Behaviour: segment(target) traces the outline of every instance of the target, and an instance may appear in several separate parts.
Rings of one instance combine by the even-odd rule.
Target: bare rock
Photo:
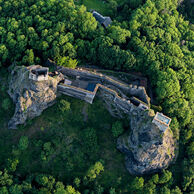
[[[130,131],[119,137],[117,141],[117,148],[126,155],[126,160],[125,162],[127,170],[132,174],[136,175],[140,175],[155,172],[161,169],[167,168],[168,166],[173,160],[175,156],[174,152],[175,148],[173,137],[173,135],[169,127],[165,132],[160,131],[157,125],[152,122],[154,115],[154,113],[150,111],[142,111],[139,109],[134,109],[130,116]]]
[[[38,68],[42,67],[38,65],[35,66],[26,67],[24,66],[15,66],[11,72],[9,83],[9,88],[8,92],[11,97],[16,105],[15,110],[14,116],[11,119],[8,124],[8,128],[11,129],[16,129],[18,124],[24,124],[27,119],[31,119],[41,114],[43,110],[50,106],[55,102],[57,91],[57,85],[59,81],[64,77],[60,74],[54,77],[52,77],[48,76],[48,79],[43,81],[35,81],[31,79],[29,79],[29,73],[32,67],[33,68]]]

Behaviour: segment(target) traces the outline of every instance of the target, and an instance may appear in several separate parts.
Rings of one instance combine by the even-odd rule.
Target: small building
[[[136,106],[142,109],[143,110],[148,110],[149,108],[149,106],[145,103],[137,98],[133,96],[133,97],[130,98],[130,102],[134,104]]]
[[[65,85],[71,85],[72,83],[72,81],[67,79],[65,79],[64,82]]]
[[[92,11],[93,17],[95,17],[96,20],[105,28],[107,28],[112,22],[111,18],[110,17],[106,17],[105,15],[105,17],[103,16],[99,13],[94,10]]]
[[[172,119],[166,116],[162,113],[157,112],[152,122],[153,123],[155,123],[163,133],[164,132],[166,131],[167,128],[168,130],[171,120]]]
[[[35,81],[41,81],[48,80],[48,76],[49,68],[43,67],[39,68],[31,69],[29,73],[29,79],[31,79]]]

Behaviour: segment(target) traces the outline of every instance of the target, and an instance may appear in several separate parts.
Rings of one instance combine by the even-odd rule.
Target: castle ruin
[[[33,67],[35,68],[30,69],[29,75],[29,79],[31,79],[35,81],[41,81],[48,80],[48,76],[49,68],[43,67],[36,68],[38,67],[36,66]]]
[[[170,118],[166,116],[162,113],[157,112],[152,122],[153,123],[154,123],[158,126],[160,130],[164,132],[168,129],[171,122],[171,119]]]
[[[53,76],[60,73],[65,77],[58,83],[57,90],[59,93],[83,100],[91,104],[92,104],[94,99],[98,92],[104,100],[107,105],[110,106],[110,102],[117,110],[121,110],[124,113],[128,115],[135,109],[137,108],[143,111],[150,110],[150,99],[147,94],[145,89],[143,86],[139,86],[132,84],[127,84],[121,81],[116,78],[111,76],[111,77],[104,74],[90,71],[85,69],[79,68],[74,69],[63,67],[57,67],[57,71],[54,73],[49,73],[49,68],[38,66],[33,66],[29,71],[29,79],[36,81],[43,81],[48,80],[48,75]],[[160,131],[165,132],[168,128],[170,124],[171,120],[170,118],[166,116],[161,113],[157,112],[152,122],[159,127]],[[121,117],[120,113],[116,115]],[[114,115],[113,111],[111,115]]]

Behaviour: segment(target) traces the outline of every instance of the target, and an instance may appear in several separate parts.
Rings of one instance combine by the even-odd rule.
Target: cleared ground
[[[104,15],[107,15],[109,12],[108,4],[104,1],[100,0],[79,0],[76,2],[74,2],[81,5],[82,4],[86,6],[88,11],[91,11],[89,10],[93,9]]]

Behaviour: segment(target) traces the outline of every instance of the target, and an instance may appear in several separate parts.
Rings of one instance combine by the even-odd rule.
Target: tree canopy
[[[5,69],[14,62],[21,65],[43,64],[49,58],[55,61],[59,65],[74,68],[80,64],[95,65],[101,68],[127,72],[132,71],[138,71],[149,78],[155,106],[160,106],[165,114],[172,118],[171,128],[179,146],[179,155],[176,163],[167,170],[144,177],[130,177],[130,183],[121,185],[122,177],[118,177],[113,186],[108,183],[109,175],[105,175],[105,184],[100,184],[101,176],[111,165],[104,164],[100,159],[99,148],[102,143],[99,139],[101,135],[100,127],[97,122],[87,126],[80,122],[79,110],[65,100],[61,100],[56,109],[56,114],[61,120],[56,129],[60,128],[59,138],[54,131],[44,137],[37,132],[41,137],[40,141],[33,139],[33,131],[29,139],[23,131],[10,141],[12,145],[8,152],[1,155],[4,160],[0,160],[0,193],[77,193],[81,192],[88,193],[123,193],[127,191],[138,193],[194,193],[193,182],[193,124],[194,78],[193,74],[194,54],[194,29],[192,24],[186,20],[183,14],[191,21],[193,8],[191,2],[182,3],[177,0],[125,0],[121,1],[115,0],[100,1],[106,4],[109,13],[113,20],[112,24],[106,29],[101,26],[87,9],[80,1],[66,0],[0,0],[0,70],[4,73],[0,74],[0,84],[4,79]],[[6,84],[1,84],[0,113],[2,118],[10,115],[12,104],[6,93]],[[37,172],[33,173],[21,167],[31,156],[36,154],[43,167],[52,166],[46,173],[41,169]],[[123,132],[122,123],[116,121],[110,125],[110,138],[117,137]],[[44,119],[47,124],[45,128],[41,127],[42,133],[56,127],[49,128],[52,124],[54,116],[49,119]],[[70,131],[74,127],[80,130],[81,136],[78,131],[70,137],[65,139],[66,132]],[[61,181],[61,171],[62,167],[65,171],[64,177],[69,177],[67,184]],[[0,128],[6,129],[5,119],[0,119]],[[2,136],[0,144],[4,145],[8,137]],[[79,176],[74,177],[73,171],[80,171]],[[65,128],[65,123],[71,122],[71,127]],[[113,156],[105,149],[104,155]],[[73,141],[73,137],[79,134],[79,138]],[[101,130],[107,130],[105,125]],[[99,114],[106,116],[103,111]],[[32,149],[34,153],[27,153]],[[102,124],[104,118],[100,117]],[[27,174],[21,174],[24,170]],[[60,145],[63,145],[62,152]],[[55,170],[52,164],[56,166]],[[37,162],[36,158],[32,158]]]

